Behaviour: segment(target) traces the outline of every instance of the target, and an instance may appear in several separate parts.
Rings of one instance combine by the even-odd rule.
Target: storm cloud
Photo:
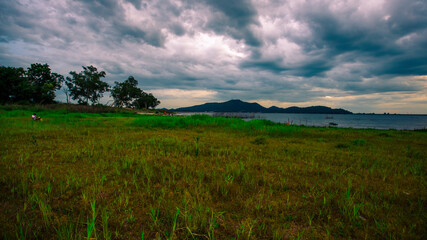
[[[211,101],[224,101],[237,98],[247,101],[256,101],[268,107],[274,105],[282,107],[320,105],[345,108],[355,112],[427,113],[427,2],[422,0],[370,0],[316,0],[310,1],[288,0],[245,0],[237,1],[215,0],[179,0],[161,1],[139,0],[97,0],[93,1],[75,0],[18,0],[0,2],[0,64],[6,66],[26,67],[35,62],[48,63],[53,71],[66,75],[71,71],[81,71],[81,66],[92,65],[107,72],[106,81],[112,84],[116,81],[123,81],[130,75],[134,76],[142,89],[153,92],[162,102],[161,107],[181,107]]]

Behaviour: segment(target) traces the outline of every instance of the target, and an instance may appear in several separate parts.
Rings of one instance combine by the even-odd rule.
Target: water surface
[[[427,128],[427,115],[407,115],[383,114],[385,115],[377,114],[297,114],[275,113],[218,113],[207,112],[203,113],[178,113],[182,115],[205,114],[213,116],[221,116],[242,117],[248,120],[255,119],[266,119],[274,122],[296,124],[294,125],[317,126],[325,127],[336,124],[336,127],[349,128],[359,128],[366,129],[370,128],[377,129],[387,129],[406,130],[423,129]]]

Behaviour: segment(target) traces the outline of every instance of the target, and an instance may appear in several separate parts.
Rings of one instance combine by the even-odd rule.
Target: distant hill
[[[226,102],[220,103],[207,103],[199,105],[174,109],[169,109],[177,112],[239,112],[262,113],[306,113],[329,114],[352,114],[352,112],[342,109],[334,109],[327,107],[323,106],[319,106],[303,107],[304,108],[297,107],[281,108],[274,106],[267,108],[262,106],[257,103],[250,103],[239,100],[231,100]]]

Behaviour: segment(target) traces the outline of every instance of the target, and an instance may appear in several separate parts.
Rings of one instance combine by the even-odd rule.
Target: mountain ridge
[[[172,111],[181,112],[239,112],[262,113],[303,113],[326,114],[354,114],[347,110],[339,108],[340,109],[334,109],[329,107],[323,106],[298,107],[294,106],[286,108],[282,108],[275,106],[270,107],[266,108],[257,103],[251,103],[242,101],[238,99],[235,99],[220,103],[215,102],[192,106],[173,109],[169,109]]]

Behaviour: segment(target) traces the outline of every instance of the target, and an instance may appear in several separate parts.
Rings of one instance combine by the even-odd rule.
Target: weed
[[[156,226],[157,226],[159,219],[159,210],[160,209],[156,208],[157,209],[150,207],[150,210],[149,215],[151,218],[153,222],[153,225]]]
[[[257,137],[252,141],[250,142],[253,144],[258,145],[262,145],[267,143],[267,141],[265,137]]]
[[[90,202],[90,204],[92,212],[92,218],[87,221],[87,237],[89,240],[94,232],[95,235],[95,239],[96,237],[96,230],[95,225],[96,215],[95,204],[95,200],[94,200]]]
[[[353,140],[352,143],[354,145],[358,146],[362,146],[366,145],[366,140],[362,139],[355,139],[357,140]]]
[[[423,131],[367,130],[287,126],[262,120],[245,121],[233,118],[211,117],[203,115],[186,117],[143,116],[126,113],[77,112],[73,110],[40,108],[45,121],[34,124],[27,119],[32,112],[28,108],[4,110],[0,109],[0,187],[0,201],[5,210],[0,212],[0,232],[3,239],[80,239],[84,238],[101,239],[301,239],[356,239],[373,238],[424,239],[425,186],[424,182],[427,135]]]
[[[104,239],[111,239],[111,234],[109,230],[108,223],[109,217],[110,217],[106,209],[105,208],[101,215],[102,217],[102,223],[103,235]]]
[[[348,144],[340,143],[335,146],[335,147],[339,149],[345,149],[349,148],[349,145]]]

